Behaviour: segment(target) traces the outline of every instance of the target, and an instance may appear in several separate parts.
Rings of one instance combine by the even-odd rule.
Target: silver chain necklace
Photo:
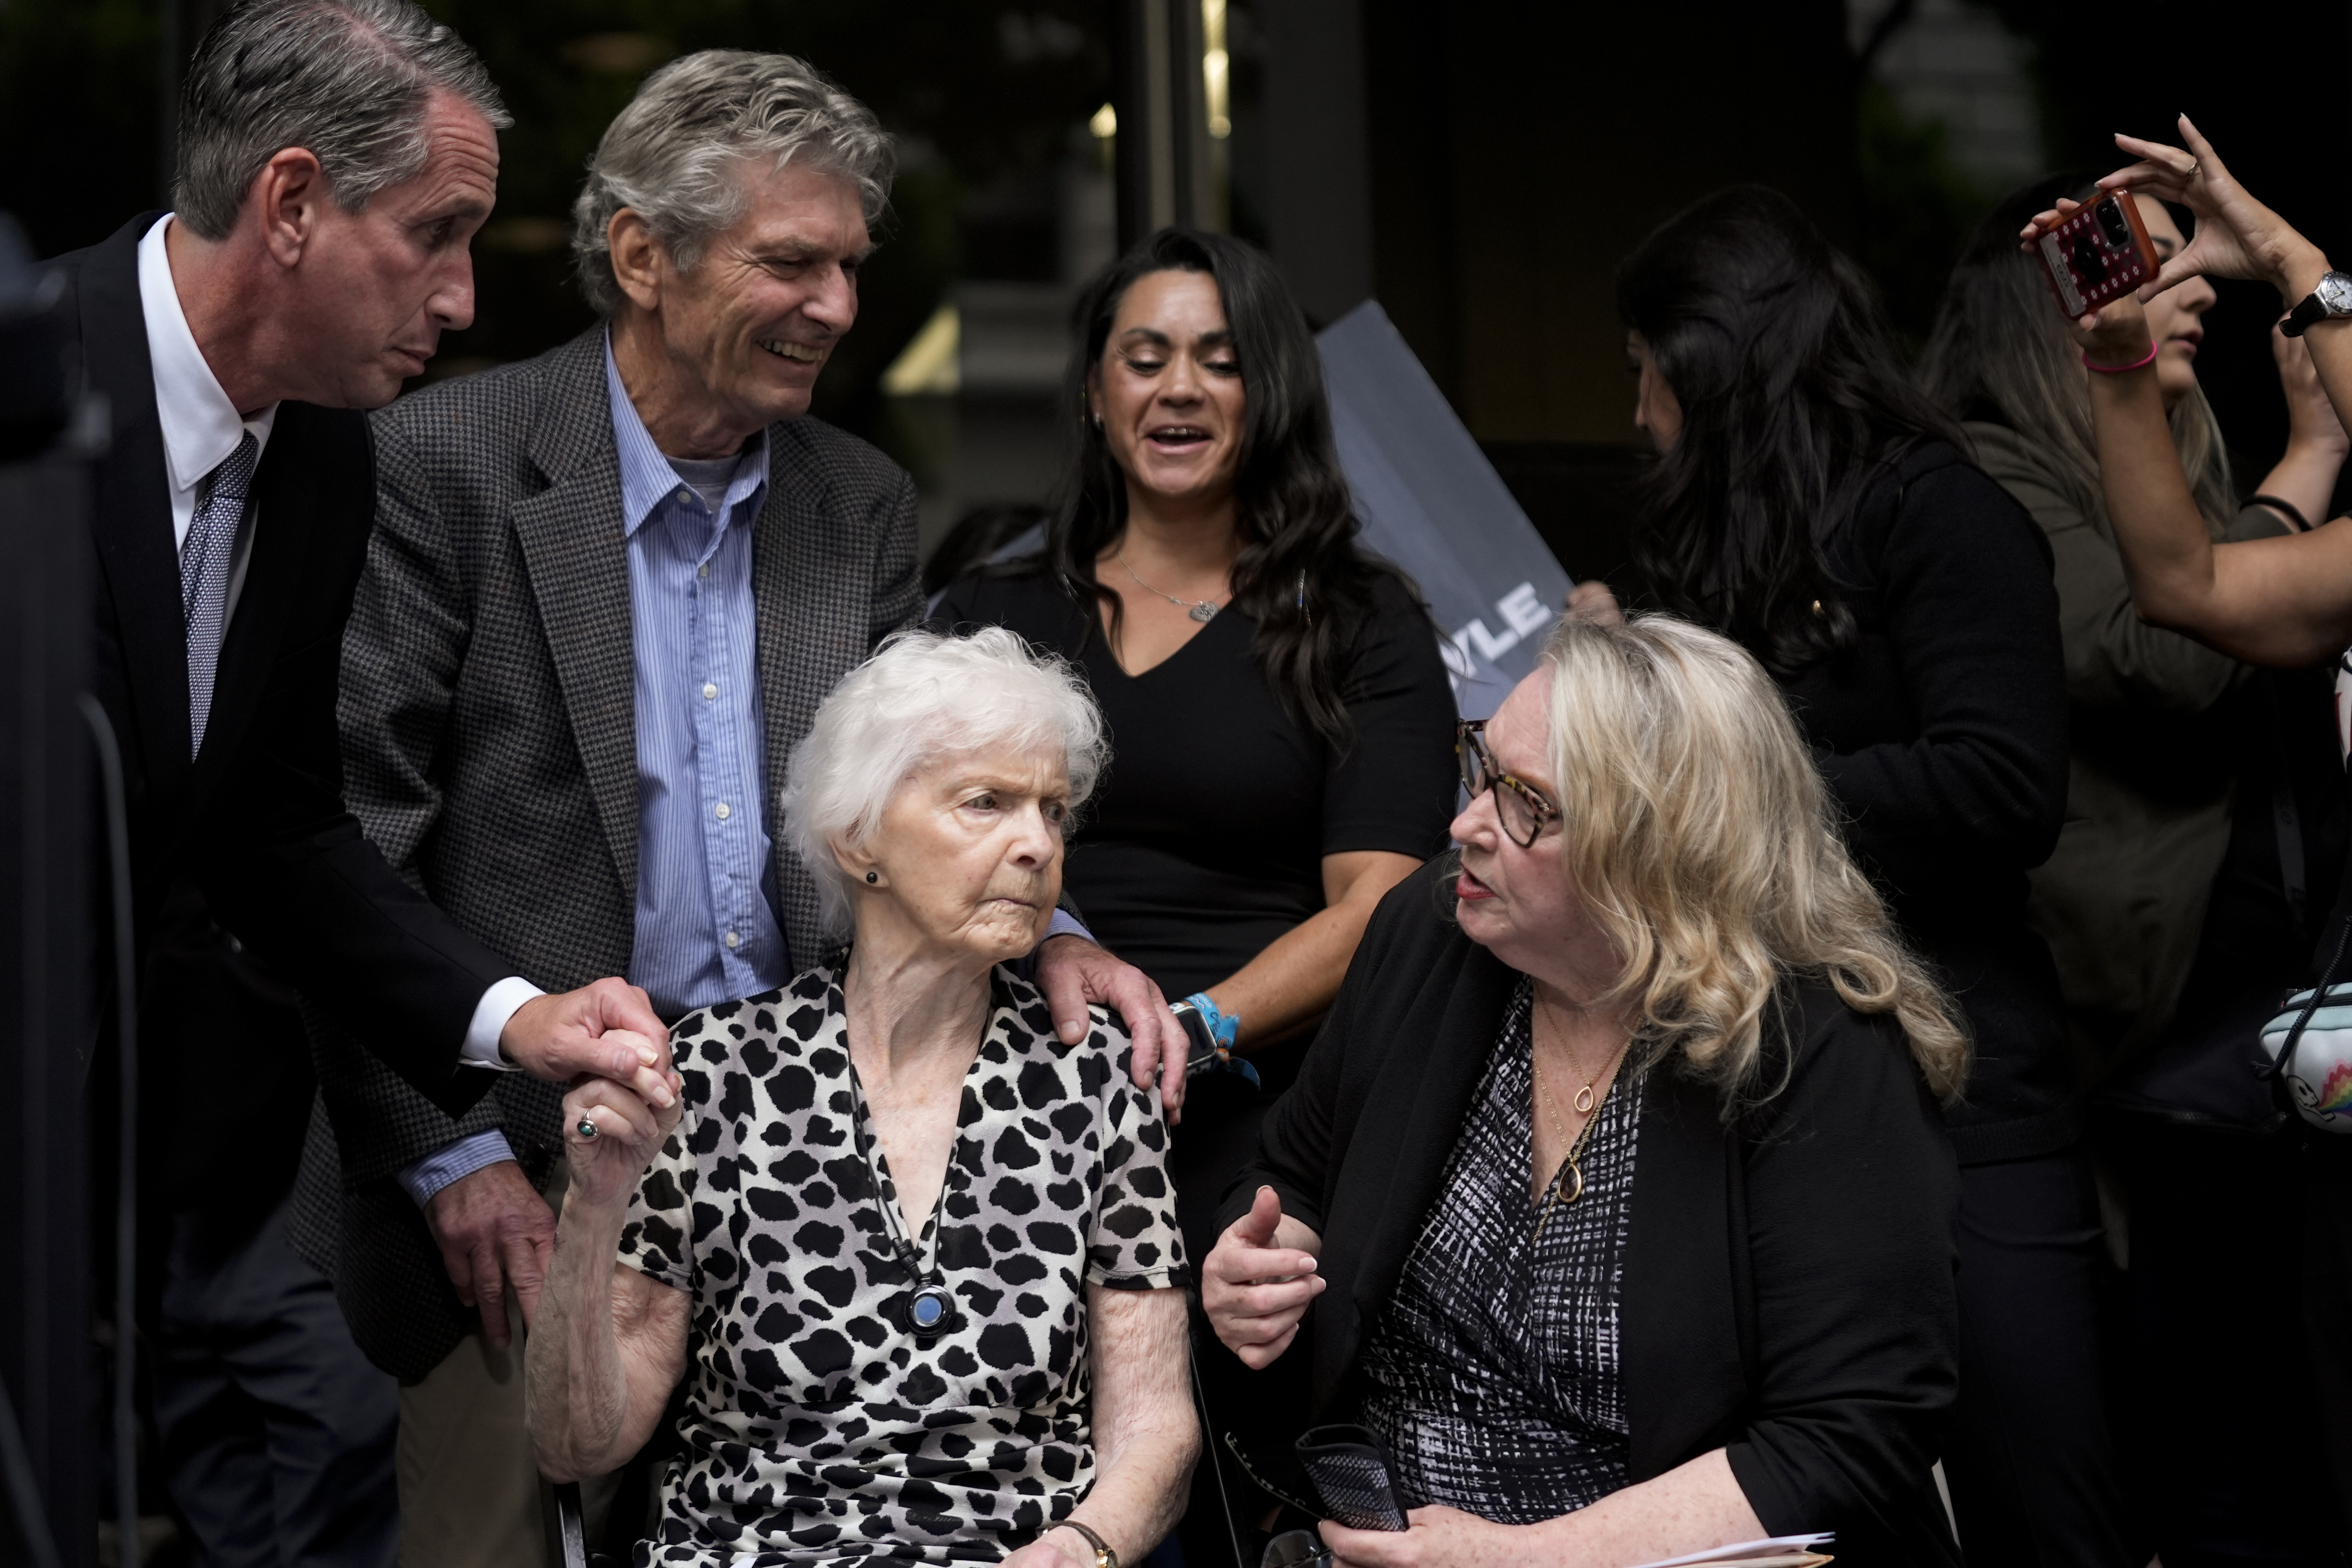
[[[1211,600],[1185,600],[1153,587],[1142,580],[1124,559],[1123,547],[1114,552],[1115,558],[1139,588],[1181,608],[1189,606],[1189,618],[1199,623],[1207,624],[1219,611],[1221,605]]]

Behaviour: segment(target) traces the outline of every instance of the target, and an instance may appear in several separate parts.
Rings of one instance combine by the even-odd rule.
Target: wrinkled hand
[[[1402,1531],[1353,1530],[1327,1520],[1318,1526],[1323,1540],[1332,1552],[1335,1568],[1517,1568],[1535,1556],[1523,1528],[1496,1524],[1455,1509],[1432,1506],[1407,1510],[1408,1529]]]
[[[2271,333],[2271,344],[2288,407],[2290,426],[2289,446],[2302,442],[2341,457],[2352,449],[2352,444],[2320,381],[2305,337],[2288,337],[2274,325]]]
[[[2178,121],[2186,150],[2116,134],[2116,146],[2141,160],[2100,179],[2102,190],[2133,190],[2188,206],[2197,218],[2194,237],[2137,294],[2143,301],[2190,277],[2202,276],[2270,280],[2291,300],[2309,291],[2325,262],[2304,279],[2314,247],[2278,215],[2255,199],[2231,176],[2216,153],[2184,113]]]
[[[1274,1245],[1282,1213],[1279,1198],[1271,1187],[1260,1187],[1250,1211],[1223,1232],[1202,1266],[1202,1306],[1219,1340],[1252,1370],[1261,1370],[1281,1356],[1295,1339],[1306,1310],[1327,1286],[1312,1254]]]
[[[478,1310],[485,1340],[502,1350],[509,1343],[509,1291],[519,1303],[526,1324],[531,1321],[546,1276],[555,1226],[553,1213],[514,1161],[506,1160],[483,1167],[441,1188],[425,1206],[425,1217],[460,1300]]]
[[[1569,619],[1608,626],[1624,625],[1624,617],[1619,603],[1605,580],[1595,578],[1573,585],[1566,599],[1564,607]]]
[[[678,1081],[669,1068],[668,1035],[643,990],[613,977],[569,993],[535,997],[515,1011],[500,1035],[500,1049],[507,1058],[537,1078],[566,1083],[584,1074],[617,1080],[652,1106],[665,1106],[675,1101]]]
[[[1084,1040],[1089,1027],[1088,1005],[1109,1005],[1121,1017],[1132,1043],[1130,1072],[1138,1089],[1149,1089],[1157,1076],[1168,1122],[1177,1124],[1185,1090],[1186,1038],[1158,986],[1140,972],[1081,937],[1066,934],[1047,939],[1038,951],[1036,978],[1055,1019],[1057,1034],[1066,1045]]]
[[[584,1079],[564,1098],[564,1138],[572,1185],[565,1201],[600,1206],[625,1198],[656,1157],[682,1116],[682,1103],[674,1096],[667,1105],[656,1110],[636,1094],[608,1079]],[[595,1138],[583,1137],[579,1126],[584,1118],[598,1130]]]
[[[1003,1561],[1003,1568],[1094,1568],[1095,1555],[1083,1538],[1071,1530],[1052,1530]]]

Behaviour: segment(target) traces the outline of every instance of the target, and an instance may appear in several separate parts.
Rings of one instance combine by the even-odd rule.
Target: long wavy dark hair
[[[1291,719],[1339,748],[1352,739],[1341,681],[1343,659],[1372,608],[1372,577],[1389,567],[1356,546],[1360,527],[1336,453],[1321,364],[1307,320],[1270,260],[1256,248],[1227,236],[1164,227],[1108,265],[1083,291],[1073,312],[1079,348],[1066,379],[1066,416],[1079,442],[1047,527],[1041,563],[1084,605],[1108,605],[1115,631],[1119,623],[1120,601],[1096,575],[1096,560],[1118,541],[1128,522],[1128,482],[1103,434],[1086,416],[1088,374],[1100,364],[1120,302],[1132,284],[1152,272],[1178,270],[1209,275],[1218,289],[1244,386],[1245,409],[1234,490],[1240,548],[1232,570],[1232,606],[1255,623],[1253,657]]]
[[[1670,610],[1725,630],[1782,675],[1843,652],[1855,638],[1855,621],[1825,560],[1824,546],[1850,520],[1873,480],[1924,440],[1958,441],[1957,427],[1909,383],[1892,353],[1879,304],[1859,267],[1832,246],[1789,197],[1760,186],[1736,186],[1705,197],[1654,231],[1619,270],[1619,313],[1643,337],[1684,416],[1680,437],[1643,479],[1644,522],[1636,538],[1636,562]]]

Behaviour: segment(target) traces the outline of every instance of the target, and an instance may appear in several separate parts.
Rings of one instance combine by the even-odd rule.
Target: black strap
[[[2258,493],[2249,498],[2248,504],[2263,506],[2277,512],[2289,521],[2298,532],[2309,532],[2314,526],[2296,506],[2282,498],[2265,493]]]
[[[2328,989],[2339,969],[2346,953],[2348,937],[2352,937],[2352,917],[2339,923],[2337,942],[2333,954],[2316,986],[2312,991],[2310,999],[2298,1015],[2276,1058],[2257,1075],[2265,1078],[2280,1077],[2291,1071],[2294,1058],[2308,1023],[2324,1002]]]

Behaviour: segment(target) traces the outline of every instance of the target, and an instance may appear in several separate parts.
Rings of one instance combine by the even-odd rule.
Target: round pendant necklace
[[[961,1326],[961,1313],[938,1268],[937,1256],[940,1240],[937,1211],[933,1218],[930,1263],[927,1266],[904,1231],[884,1191],[878,1163],[864,1132],[868,1111],[861,1083],[853,1061],[848,1068],[853,1093],[853,1130],[859,1154],[866,1166],[885,1233],[914,1288],[894,1299],[885,1309],[905,1330],[923,1344]],[[943,1205],[947,1185],[943,1177],[940,1203]]]
[[[1114,552],[1114,557],[1138,586],[1178,607],[1188,607],[1191,620],[1204,624],[1213,619],[1222,606],[1211,600],[1186,600],[1165,593],[1143,582],[1124,559],[1123,548]]]

